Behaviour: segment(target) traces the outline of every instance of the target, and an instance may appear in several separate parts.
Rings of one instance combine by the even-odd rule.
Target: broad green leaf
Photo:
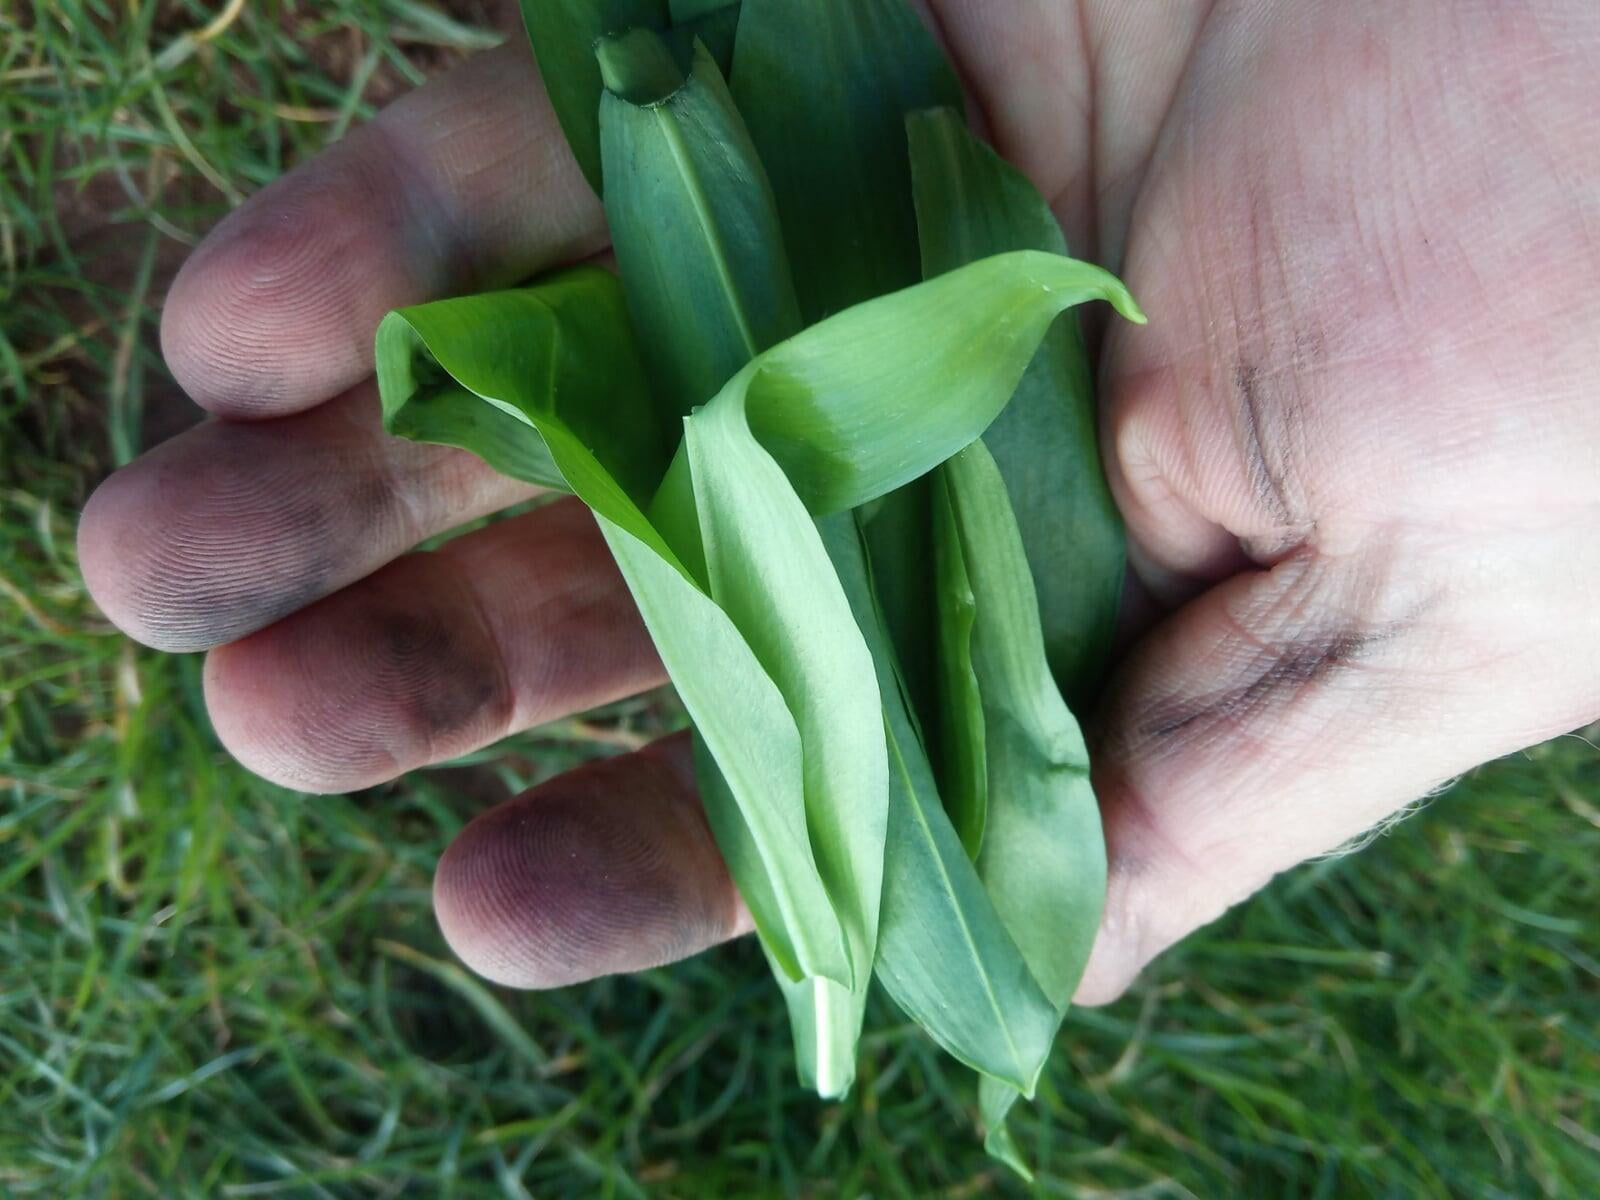
[[[904,692],[873,581],[857,514],[838,514],[819,521],[823,539],[872,656],[881,696],[889,760],[889,810],[877,974],[897,1003],[939,1043],[960,1060],[1028,1091],[1049,1050],[1057,1018],[999,918],[943,809]]]
[[[1088,755],[1079,727],[1062,699],[1046,664],[1036,596],[1022,542],[1002,476],[981,440],[950,459],[941,469],[974,598],[972,660],[984,708],[989,797],[978,871],[999,915],[1059,1017],[1065,1014],[1092,947],[1104,899],[1107,862],[1098,808],[1090,783]],[[992,1079],[980,1080],[980,1105],[992,1153],[1026,1171],[1003,1125],[1018,1091]]]
[[[625,438],[602,439],[608,416],[633,415],[639,427],[654,430],[650,402],[615,276],[592,267],[564,274],[536,288],[443,301],[391,313],[379,327],[377,368],[386,421],[391,427],[418,398],[412,382],[442,370],[460,387],[432,392],[434,426],[477,430],[483,406],[509,416],[535,432],[566,485],[593,509],[696,728],[720,767],[733,803],[719,809],[717,792],[707,795],[707,811],[763,937],[781,967],[791,976],[816,975],[848,983],[855,972],[836,913],[810,848],[801,739],[788,704],[730,618],[683,567],[635,499],[649,493],[660,470],[655,461],[638,466],[636,447]],[[462,445],[469,439],[462,434],[444,439]]]
[[[1006,408],[983,437],[1005,481],[1037,589],[1047,660],[1068,701],[1077,707],[1091,700],[1107,660],[1124,577],[1125,535],[1098,457],[1092,371],[1075,315],[1067,313],[1052,327]],[[966,129],[956,110],[936,109],[911,115],[907,122],[923,271],[929,277],[999,252],[1028,249],[1066,254],[1065,240],[1047,204],[1025,176]]]
[[[923,474],[977,437],[1002,410],[1057,313],[1086,300],[1106,299],[1126,318],[1141,323],[1145,319],[1124,286],[1102,268],[1050,254],[1025,251],[994,256],[892,294],[866,301],[815,325],[763,353],[728,382],[717,400],[745,392],[749,423],[756,436],[779,463],[810,511],[820,516],[861,505]]]
[[[802,743],[808,825],[815,859],[847,935],[853,974],[845,983],[864,992],[875,950],[882,879],[888,781],[879,696],[873,663],[812,519],[775,462],[751,436],[739,407],[725,400],[702,409],[686,422],[686,442],[712,596],[730,617],[790,705]],[[818,1078],[819,1090],[830,1090],[834,1082]]]
[[[773,183],[804,318],[810,322],[921,279],[904,125],[906,114],[924,107],[962,103],[959,83],[934,39],[903,0],[745,0],[739,22],[730,85]],[[885,499],[867,531],[893,641],[900,653],[916,710],[931,733],[935,687],[926,652],[934,632],[932,568],[924,489],[914,486]]]
[[[597,513],[599,523],[677,691],[717,767],[716,777],[726,785],[703,790],[708,818],[765,945],[785,974],[793,978],[822,977],[848,983],[858,968],[811,847],[806,806],[804,755],[800,734],[783,695],[755,657],[734,622],[684,574],[662,547]]]
[[[637,504],[650,498],[667,463],[670,445],[659,426],[616,279],[597,267],[580,267],[551,276],[536,286],[464,297],[411,307],[386,315],[376,335],[375,360],[386,428],[393,434],[469,449],[504,474],[549,487],[571,490],[528,417],[536,413],[565,426],[604,463],[608,475]]]
[[[825,688],[855,689],[871,699],[851,721],[881,728],[875,666],[862,663],[861,635],[835,589],[811,516],[855,507],[923,473],[978,436],[1004,403],[1059,308],[1101,296],[1137,320],[1139,312],[1119,283],[1098,268],[1027,251],[990,259],[836,315],[761,353],[685,422],[690,490],[662,491],[698,508],[694,523],[704,544],[706,575],[731,607],[755,595],[737,623],[685,566],[636,500],[642,493],[592,448],[590,426],[570,414],[566,385],[598,410],[649,411],[615,280],[598,270],[556,279],[549,299],[501,293],[496,308],[547,313],[551,324],[515,369],[476,360],[481,328],[509,320],[476,297],[399,311],[380,329],[380,389],[417,378],[417,370],[388,360],[432,360],[464,389],[439,396],[469,410],[474,395],[537,429],[563,479],[594,510],[666,665],[721,775],[748,838],[729,837],[762,872],[746,895],[753,908],[772,901],[757,923],[788,975],[826,978],[848,988],[863,949],[848,927],[873,923],[871,867],[813,811],[810,780],[824,777],[848,796],[857,771],[875,771],[862,738],[819,749],[802,744],[801,725],[820,727]],[[790,559],[824,581],[806,591],[819,614],[799,613],[782,592]],[[984,598],[975,572],[974,662],[979,668]],[[386,414],[401,412],[412,396],[403,389],[383,395]],[[785,630],[763,629],[783,602]],[[987,855],[997,807],[992,773]],[[657,455],[637,474],[653,479],[659,470]],[[765,667],[747,639],[756,638],[773,667]],[[915,423],[906,417],[911,394],[919,399]],[[440,331],[463,340],[456,346],[431,335]],[[454,306],[466,315],[452,321],[440,315]],[[829,682],[809,683],[811,671],[825,672]],[[818,1027],[838,1028],[824,1012]],[[871,838],[875,815],[861,822]],[[640,393],[619,398],[619,385]],[[831,990],[811,984],[826,1002]]]
[[[602,143],[607,178],[606,211],[624,287],[650,372],[669,409],[680,415],[709,400],[738,369],[762,350],[798,330],[801,324],[770,187],[717,67],[703,48],[697,48],[689,77],[652,102],[635,104],[608,90],[600,103]],[[652,33],[642,30],[602,46],[607,75],[619,92],[633,79],[650,79],[675,69],[668,51]]]
[[[598,112],[603,86],[593,47],[602,36],[619,34],[636,27],[661,28],[669,23],[667,0],[520,0],[523,20],[537,60],[545,89],[571,150],[595,192],[602,193],[600,138]]]
[[[944,804],[968,857],[976,860],[981,846],[987,806],[986,730],[981,693],[973,663],[972,644],[975,603],[959,538],[959,533],[942,470],[935,470],[930,481],[938,622],[939,699],[942,761],[940,775]]]
[[[770,456],[752,439],[740,408],[723,405],[687,424],[685,439],[649,512],[657,527],[734,621],[790,705],[800,733],[809,833],[814,856],[845,933],[851,977],[842,983],[816,976],[794,980],[769,949],[788,1004],[801,1082],[824,1096],[841,1096],[850,1087],[876,940],[887,806],[887,767],[871,661],[806,510]],[[702,47],[697,49],[686,81],[666,48],[648,31],[635,31],[598,50],[608,90],[600,109],[607,212],[629,302],[666,406],[680,414],[707,401],[736,370],[801,324],[769,184],[723,81]],[[719,796],[728,785],[704,755],[702,790]],[[743,861],[747,830],[718,825]],[[766,886],[759,872],[747,868],[740,885]]]
[[[905,114],[920,108],[961,102],[959,85],[931,35],[902,0],[744,0],[738,27],[730,86],[774,186],[803,313],[808,321],[914,282],[920,275],[904,126]]]

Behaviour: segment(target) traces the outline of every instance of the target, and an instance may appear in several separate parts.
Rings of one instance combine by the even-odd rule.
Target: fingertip
[[[400,253],[399,232],[407,222],[399,179],[368,147],[374,134],[364,130],[302,170],[273,183],[226,217],[178,271],[161,314],[161,345],[168,367],[189,396],[208,411],[235,419],[257,419],[304,411],[355,383],[370,370],[372,330],[388,307],[422,297],[434,281],[418,278],[414,257]]]
[[[454,573],[437,569],[444,560],[426,554],[405,556],[380,571],[245,638],[215,648],[208,657],[204,676],[206,703],[220,741],[246,768],[279,785],[314,793],[348,792],[385,782],[410,769],[453,757],[506,735],[512,719],[512,695],[498,649],[482,625],[466,616],[476,610],[466,583]]]
[[[697,802],[685,789],[682,739],[671,739],[665,748],[592,763],[526,792],[476,818],[458,836],[439,861],[433,892],[436,916],[448,944],[471,969],[495,982],[520,988],[552,988],[611,974],[641,970],[683,958],[743,931],[742,909]]]
[[[160,551],[160,538],[167,531],[163,523],[152,524],[150,517],[161,510],[159,451],[146,462],[146,469],[118,471],[105,479],[90,496],[79,518],[76,539],[79,567],[90,596],[103,615],[130,638],[152,648],[175,653],[202,650],[213,644],[208,630],[200,622],[184,620],[182,609],[168,602],[183,584]]]

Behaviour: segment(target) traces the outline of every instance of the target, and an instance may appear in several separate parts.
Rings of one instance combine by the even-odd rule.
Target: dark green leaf
[[[668,24],[667,0],[520,0],[521,11],[547,93],[572,152],[596,193],[602,193],[600,140],[598,110],[603,84],[593,48],[600,37],[622,33],[635,27],[662,28]]]
[[[808,321],[914,282],[920,275],[904,128],[906,113],[934,105],[961,103],[959,85],[934,40],[902,0],[745,0],[739,21],[730,86],[773,183],[803,313]]]
[[[697,49],[689,77],[657,103],[635,104],[609,92],[600,101],[602,146],[607,176],[606,209],[618,263],[652,377],[671,411],[680,415],[709,400],[734,373],[759,352],[800,329],[800,321],[771,192],[754,149],[714,62],[703,49]],[[641,30],[603,46],[613,80],[653,80],[673,68],[671,57],[654,34]]]
[[[959,538],[959,532],[942,470],[934,471],[930,484],[937,586],[939,690],[941,769],[941,789],[946,809],[968,856],[976,860],[981,846],[987,806],[986,729],[980,688],[973,664],[972,643],[975,603]]]
[[[1067,313],[1053,326],[1007,407],[983,437],[1004,478],[1037,588],[1047,656],[1058,683],[1075,707],[1091,700],[1107,660],[1124,577],[1125,535],[1102,470],[1097,445],[1092,371],[1075,315]],[[1028,248],[1066,254],[1065,241],[1048,205],[1026,178],[967,130],[955,110],[942,109],[913,114],[907,122],[923,267],[929,277],[997,253]]]

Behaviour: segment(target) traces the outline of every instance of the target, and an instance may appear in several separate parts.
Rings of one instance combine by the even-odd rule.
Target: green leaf
[[[879,697],[873,663],[813,521],[778,466],[751,436],[740,406],[725,400],[702,409],[687,421],[685,437],[712,596],[728,614],[788,702],[801,737],[808,826],[816,861],[847,935],[853,974],[842,983],[866,985],[876,944],[888,783]]]
[[[675,39],[683,39],[687,46],[696,38],[703,42],[724,74],[730,69],[740,9],[739,0],[668,0],[673,27],[669,34]]]
[[[391,430],[417,397],[409,386],[421,361],[447,373],[460,387],[432,394],[434,425],[477,430],[483,407],[508,415],[536,434],[565,484],[595,510],[599,523],[689,713],[727,781],[727,806],[708,793],[707,811],[763,938],[787,973],[851,980],[855,972],[837,916],[810,847],[801,738],[787,702],[732,621],[687,571],[641,511],[637,498],[649,492],[660,468],[636,465],[624,415],[653,432],[650,401],[615,276],[587,267],[529,289],[442,301],[390,313],[379,327],[376,366],[386,421]]]
[[[939,686],[937,657],[930,651],[937,632],[933,537],[928,518],[930,501],[927,480],[920,477],[873,503],[871,516],[862,522],[877,595],[913,714],[917,716],[927,752],[938,761],[940,727],[937,710]]]
[[[1035,252],[991,258],[837,315],[761,353],[685,422],[685,452],[658,492],[649,521],[637,500],[643,489],[621,477],[630,440],[596,441],[614,412],[648,413],[649,403],[615,280],[600,270],[570,273],[541,288],[441,302],[391,314],[379,330],[380,386],[389,416],[406,408],[416,359],[429,358],[462,386],[437,398],[467,409],[484,401],[534,427],[565,482],[593,509],[670,674],[727,787],[709,792],[714,829],[734,847],[729,861],[753,911],[769,950],[789,976],[819,977],[856,991],[878,917],[872,842],[882,856],[887,785],[876,670],[810,516],[863,504],[929,469],[980,434],[1005,401],[1058,309],[1100,295],[1137,319],[1138,311],[1120,284],[1100,269]],[[703,581],[686,568],[661,529],[694,529],[706,564]],[[841,1029],[834,990],[812,983],[817,1028],[831,1037]],[[485,345],[531,347],[511,365],[478,359]],[[974,663],[978,665],[984,599],[975,573]],[[510,332],[528,314],[548,325],[522,344]],[[820,1063],[819,1086],[838,1088],[846,1068]],[[660,456],[654,453],[639,478],[656,478]],[[918,399],[916,422],[905,416],[909,395]],[[671,482],[687,470],[689,488]]]
[[[944,811],[899,677],[857,515],[839,514],[819,521],[824,541],[873,658],[880,693],[889,758],[889,810],[877,974],[897,1003],[954,1057],[1028,1091],[1048,1053],[1057,1017],[1000,920]]]
[[[782,467],[811,512],[821,515],[861,505],[923,474],[977,437],[1003,408],[1057,313],[1081,302],[1104,298],[1131,321],[1145,321],[1125,286],[1099,267],[1054,255],[1025,251],[994,256],[890,295],[867,301],[809,328],[763,353],[730,381],[718,398],[745,392],[751,429]]]
[[[904,114],[928,106],[961,103],[960,87],[934,39],[902,0],[745,0],[738,25],[730,87],[773,183],[803,313],[808,321],[911,283],[920,277],[904,127]]]
[[[974,598],[972,661],[984,708],[989,801],[977,871],[1002,920],[1059,1017],[1065,1014],[1092,947],[1104,900],[1106,873],[1105,847],[1082,734],[1052,679],[1044,655],[1037,601],[1018,526],[999,470],[981,440],[949,460],[941,469]],[[980,1104],[992,1153],[1021,1163],[1003,1126],[1018,1091],[994,1079],[980,1081]]]
[[[636,104],[608,91],[600,103],[602,146],[607,175],[606,209],[618,265],[651,375],[670,410],[680,415],[709,400],[738,369],[762,350],[798,330],[801,324],[770,187],[717,67],[703,48],[696,48],[691,72],[655,102]],[[625,91],[634,80],[648,80],[675,69],[666,48],[652,33],[642,30],[601,46],[609,77]]]
[[[738,8],[737,0],[669,0],[669,11],[672,22],[676,25],[703,18],[721,12],[732,10],[736,13]]]
[[[505,474],[543,486],[571,490],[529,417],[535,414],[562,424],[602,462],[608,475],[637,504],[650,498],[666,465],[670,445],[661,431],[615,277],[597,267],[579,267],[551,276],[536,286],[457,298],[399,310],[384,317],[375,337],[376,368],[386,428],[394,434],[468,449]]]
[[[1091,700],[1106,665],[1124,577],[1125,535],[1098,457],[1092,371],[1075,315],[1067,314],[1052,327],[1005,410],[983,437],[1003,476],[1037,588],[1047,659],[1068,700],[1076,707]],[[1028,249],[1066,254],[1065,240],[1046,202],[1022,174],[966,129],[956,110],[938,109],[914,114],[906,120],[924,274],[930,277],[999,252]]]
[[[602,193],[600,139],[598,109],[603,86],[593,47],[600,38],[638,27],[663,28],[669,21],[666,0],[520,0],[521,11],[547,93],[567,142],[595,193]]]
[[[876,943],[887,815],[887,766],[871,662],[807,513],[770,456],[751,439],[740,408],[720,405],[686,426],[686,436],[650,511],[657,526],[732,619],[789,702],[800,733],[810,842],[846,939],[849,979],[792,978],[773,948],[767,950],[788,1005],[801,1083],[828,1097],[842,1096],[854,1080],[856,1053]],[[637,31],[599,48],[609,93],[600,107],[607,213],[632,312],[668,408],[681,414],[704,402],[760,351],[800,328],[800,318],[769,184],[721,77],[702,47],[696,47],[689,79],[668,79],[676,69],[666,49],[649,32]],[[749,831],[724,821],[713,832],[731,839],[731,857],[744,861]],[[728,785],[707,755],[702,757],[702,790],[719,797]],[[746,866],[741,885],[765,886],[760,873]],[[781,545],[797,546],[799,553],[773,553]]]
[[[803,314],[810,322],[921,279],[904,124],[907,113],[929,106],[962,103],[959,85],[937,43],[903,0],[746,0],[739,24],[730,85],[774,185]],[[929,732],[934,733],[935,683],[927,650],[934,633],[932,564],[925,489],[914,486],[884,499],[867,531],[892,639],[901,657],[913,701]]]
[[[972,635],[976,607],[944,472],[936,470],[931,477],[934,557],[937,577],[939,694],[942,761],[941,781],[944,804],[968,857],[975,860],[980,852],[987,807],[986,731],[981,693],[972,658]]]

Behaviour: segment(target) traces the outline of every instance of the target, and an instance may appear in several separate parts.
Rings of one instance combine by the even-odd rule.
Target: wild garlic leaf
[[[903,0],[744,0],[738,28],[729,85],[773,184],[804,317],[809,321],[915,282],[920,276],[904,129],[906,113],[929,106],[961,103],[960,86],[933,38]]]
[[[684,562],[691,564],[781,690],[800,731],[810,845],[845,934],[849,979],[791,978],[774,964],[789,1007],[801,1083],[826,1096],[842,1096],[854,1079],[857,1046],[876,943],[887,815],[887,764],[872,664],[809,515],[770,456],[753,440],[739,407],[712,406],[691,422],[650,514]],[[607,213],[628,299],[665,405],[679,415],[706,402],[742,365],[801,325],[770,185],[721,76],[703,48],[696,47],[688,78],[677,74],[668,50],[648,31],[634,31],[597,49],[609,93],[600,102]],[[701,756],[702,791],[719,798],[728,785],[710,755]],[[715,831],[732,837],[731,860],[746,864],[743,830],[718,824]],[[744,865],[735,881],[760,890],[766,882]]]
[[[1125,536],[1099,457],[1092,370],[1075,314],[1066,314],[1053,325],[1007,407],[983,437],[1005,481],[1037,589],[1047,660],[1068,701],[1077,708],[1091,701],[1106,664],[1124,578]],[[1028,180],[967,129],[957,111],[946,108],[915,113],[906,120],[924,274],[930,277],[993,254],[1026,248],[1066,255],[1065,240],[1048,205]]]
[[[536,286],[472,295],[398,310],[385,316],[375,336],[375,361],[386,429],[396,435],[468,449],[505,474],[547,487],[572,490],[528,416],[536,414],[565,426],[604,463],[609,478],[636,504],[643,504],[655,492],[673,445],[659,424],[616,278],[596,267],[578,267],[549,276]]]
[[[696,48],[688,77],[651,102],[633,103],[608,90],[600,102],[601,133],[607,183],[604,199],[617,262],[650,375],[671,411],[680,415],[709,400],[734,373],[760,351],[800,329],[801,323],[770,186],[719,70],[703,47]],[[618,93],[632,80],[652,74],[652,64],[671,57],[654,34],[642,30],[602,44],[600,56]]]
[[[781,466],[810,511],[819,516],[861,505],[924,473],[979,436],[1004,407],[1056,314],[1087,300],[1106,299],[1126,318],[1142,324],[1144,317],[1122,283],[1098,266],[1039,252],[1023,251],[993,256],[900,291],[862,303],[817,324],[763,353],[724,386],[718,400],[743,392],[752,430]]]
[[[563,479],[594,511],[686,707],[725,779],[769,888],[745,893],[754,910],[770,894],[774,903],[756,921],[791,975],[820,976],[849,988],[860,949],[845,946],[837,897],[822,881],[820,860],[826,853],[830,882],[849,877],[866,902],[866,871],[847,876],[853,853],[835,853],[811,821],[805,752],[791,704],[740,630],[663,536],[662,527],[697,529],[706,542],[729,536],[754,546],[746,520],[763,522],[761,554],[816,563],[815,528],[799,518],[801,504],[812,517],[861,505],[926,472],[978,436],[1002,407],[1057,311],[1082,299],[1107,298],[1131,319],[1142,319],[1124,287],[1101,269],[1032,251],[991,258],[845,311],[770,348],[739,370],[707,405],[686,419],[690,489],[663,487],[646,518],[634,476],[653,478],[660,456],[625,472],[627,454],[614,465],[601,455],[617,448],[595,438],[615,409],[648,414],[649,404],[615,279],[598,270],[567,274],[533,293],[553,324],[546,336],[527,339],[531,357],[508,366],[481,360],[483,348],[510,345],[529,304],[514,293],[439,302],[393,313],[379,330],[379,378],[386,415],[404,411],[418,358],[434,362],[463,387],[436,398],[465,408],[486,401],[538,431]],[[747,518],[720,512],[704,526],[697,511],[662,520],[662,494],[671,508],[718,502],[693,478],[695,446],[717,445],[717,458],[762,463],[746,435],[783,470],[759,473],[767,505]],[[839,669],[848,687],[873,678],[852,649]],[[984,600],[974,573],[976,652]],[[826,622],[829,639],[842,637],[842,621]],[[616,396],[618,386],[636,388],[636,396]],[[990,832],[996,808],[991,774]],[[713,479],[712,491],[737,484]],[[706,545],[707,578],[714,552]]]
[[[801,739],[787,702],[728,615],[684,566],[641,510],[639,498],[653,490],[660,456],[639,466],[636,449],[620,432],[629,414],[653,439],[656,423],[616,277],[595,267],[569,272],[535,288],[441,301],[391,313],[379,327],[376,368],[387,425],[394,432],[408,427],[404,415],[412,404],[427,403],[439,439],[479,452],[470,435],[481,427],[481,409],[507,415],[538,437],[567,487],[591,506],[690,715],[726,778],[731,807],[720,812],[716,794],[707,794],[708,814],[766,944],[789,976],[824,976],[847,984],[855,974],[842,929],[810,848]],[[444,371],[459,387],[420,398],[413,382],[430,371]]]
[[[737,405],[720,403],[707,406],[687,421],[685,437],[712,597],[729,615],[788,702],[801,736],[808,822],[815,858],[848,937],[854,974],[842,983],[866,983],[876,944],[888,783],[879,694],[873,664],[812,518],[770,455],[755,441]]]
[[[984,442],[978,440],[940,468],[974,597],[972,659],[985,715],[989,799],[977,870],[997,911],[1059,1018],[1064,1016],[1093,944],[1104,900],[1106,873],[1105,846],[1083,738],[1048,669],[1032,577],[1005,484]],[[987,1077],[980,1081],[980,1105],[992,1153],[1026,1171],[1005,1129],[1005,1117],[1018,1092]]]
[[[972,636],[976,607],[946,482],[939,468],[929,477],[938,618],[939,713],[941,734],[938,745],[942,754],[940,774],[942,800],[968,857],[976,861],[981,847],[987,808],[986,728],[980,687],[973,663]]]
[[[1056,1029],[1056,1015],[1000,920],[943,809],[905,694],[875,589],[858,515],[845,513],[823,518],[818,526],[872,655],[881,696],[889,760],[889,813],[876,973],[896,1002],[944,1048],[960,1060],[1018,1088],[1030,1089]]]
[[[521,12],[546,91],[571,151],[596,194],[602,191],[601,161],[598,108],[603,86],[593,47],[598,39],[637,27],[662,28],[669,23],[667,0],[520,0]]]
[[[939,47],[904,0],[747,0],[741,12],[730,85],[774,186],[804,318],[810,322],[872,297],[910,285],[921,278],[904,128],[905,114],[932,105],[961,104],[960,86]],[[918,713],[931,733],[935,684],[926,649],[934,633],[933,580],[924,488],[912,484],[903,495],[885,497],[876,519],[867,526],[884,608]]]

